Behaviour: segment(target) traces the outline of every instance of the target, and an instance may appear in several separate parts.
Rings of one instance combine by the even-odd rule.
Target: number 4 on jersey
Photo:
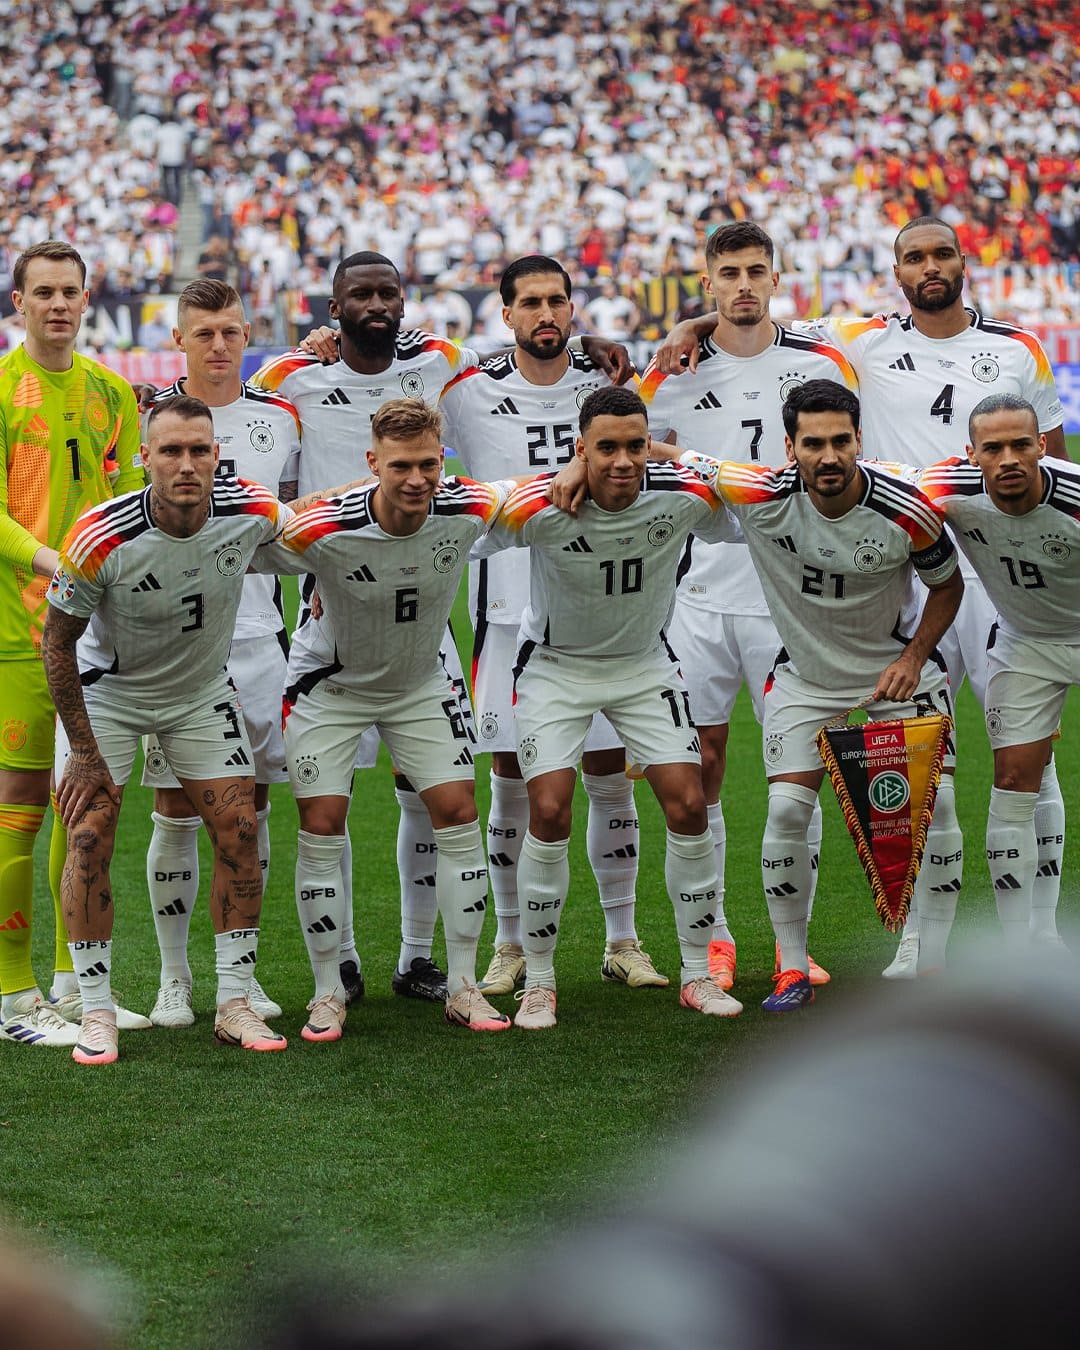
[[[954,384],[947,384],[942,389],[937,397],[931,405],[930,412],[932,417],[940,418],[943,424],[947,426],[952,424],[954,416]]]

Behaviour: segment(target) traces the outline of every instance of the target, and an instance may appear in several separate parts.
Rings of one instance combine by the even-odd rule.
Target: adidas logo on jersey
[[[466,746],[454,761],[454,766],[464,767],[474,763],[474,758],[470,749]]]
[[[797,553],[797,549],[793,538],[790,534],[780,537],[774,537],[773,542],[786,551],[793,553]]]
[[[709,391],[698,402],[693,405],[693,410],[716,410],[722,408],[722,403],[714,392]]]
[[[242,747],[238,747],[236,751],[226,760],[226,765],[232,767],[244,767],[250,765],[250,760]]]
[[[904,371],[915,371],[915,365],[910,353],[905,352],[902,356],[888,365],[889,369]]]
[[[593,553],[592,549],[583,535],[580,535],[568,545],[562,547],[562,551],[574,553]]]
[[[984,545],[988,545],[988,540],[982,531],[977,527],[967,531],[963,531],[964,536],[969,538],[976,542]]]
[[[345,393],[339,388],[335,388],[321,400],[321,404],[325,406],[347,406],[351,405],[351,401]]]
[[[494,408],[491,411],[491,415],[518,415],[518,409],[511,398],[506,398]]]
[[[152,572],[148,572],[144,578],[136,585],[131,588],[131,592],[148,592],[161,590],[161,585],[154,576]]]
[[[346,576],[347,581],[373,582],[377,579],[370,568],[366,565],[362,565]]]

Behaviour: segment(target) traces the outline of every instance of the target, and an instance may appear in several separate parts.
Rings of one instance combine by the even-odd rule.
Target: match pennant
[[[829,722],[818,733],[817,744],[869,883],[879,917],[888,931],[899,932],[907,917],[911,897],[921,862],[941,773],[946,741],[953,722],[942,714],[903,719],[850,724]]]

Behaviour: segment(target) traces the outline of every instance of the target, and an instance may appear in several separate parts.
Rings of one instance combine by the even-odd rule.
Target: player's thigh
[[[700,767],[700,746],[690,710],[689,694],[673,654],[661,648],[643,658],[625,664],[624,670],[604,672],[604,709],[626,747],[627,759],[633,772],[642,772],[654,765],[685,763]]]
[[[730,622],[730,617],[677,601],[667,632],[668,642],[676,656],[689,693],[692,713],[696,724],[710,726],[725,725],[729,722],[735,701],[743,682],[743,670]]]
[[[237,693],[229,681],[223,676],[217,685],[198,699],[164,708],[156,716],[154,729],[161,747],[181,786],[193,781],[255,777],[254,759]]]
[[[763,705],[762,739],[764,767],[767,777],[822,773],[823,765],[817,743],[818,733],[827,721],[844,713],[862,698],[862,691],[833,691],[803,680],[788,664],[774,667],[767,684]]]
[[[1005,747],[1039,741],[1052,737],[1058,727],[1069,688],[1080,681],[1080,648],[1072,645],[1026,641],[998,629],[988,652],[988,678],[986,691],[985,722],[990,743],[995,751]]]
[[[475,739],[471,726],[461,714],[458,694],[450,677],[441,667],[414,689],[403,695],[379,713],[376,724],[392,755],[395,769],[406,777],[418,793],[424,794],[442,784],[472,783],[474,776],[474,757]]]
[[[36,658],[0,662],[0,678],[3,682],[0,718],[0,773],[46,775],[54,762],[54,730],[57,719],[45,676],[43,662]]]
[[[959,647],[963,666],[974,693],[981,706],[985,708],[987,679],[989,674],[987,656],[988,641],[996,620],[995,608],[983,586],[977,580],[965,578],[965,589],[958,612],[951,630]],[[957,684],[953,685],[954,696]]]
[[[374,712],[371,705],[352,691],[323,678],[310,689],[292,690],[286,706],[284,725],[284,745],[290,782],[294,796],[298,799],[327,796],[349,797],[354,767],[362,735],[374,724]]]
[[[518,739],[517,753],[522,775],[526,782],[542,774],[567,769],[577,770],[593,718],[603,705],[604,687],[600,682],[584,679],[561,658],[557,661],[534,648],[527,663],[517,676],[515,714]]]
[[[114,783],[121,786],[128,781],[142,734],[152,716],[152,710],[114,706],[114,699],[95,699],[92,686],[84,694],[87,711],[96,742]],[[63,724],[57,721],[55,738],[54,777],[57,784],[61,781],[70,751],[70,745]]]
[[[945,739],[943,769],[950,771],[954,770],[956,761],[955,736],[955,716],[950,683],[946,672],[936,659],[932,658],[925,663],[921,673],[919,686],[907,701],[871,703],[867,707],[867,714],[874,721],[886,721],[940,715],[948,718],[951,724]]]

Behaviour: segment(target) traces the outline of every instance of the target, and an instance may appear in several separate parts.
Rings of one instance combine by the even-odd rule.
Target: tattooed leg
[[[68,833],[68,849],[61,885],[61,900],[66,928],[71,941],[105,940],[111,937],[114,914],[109,869],[114,847],[118,806],[106,792],[100,790]]]
[[[197,804],[213,847],[214,867],[210,899],[211,918],[217,933],[258,926],[262,897],[262,880],[257,847],[257,822],[254,805],[254,778],[233,779],[183,783],[191,800]]]

